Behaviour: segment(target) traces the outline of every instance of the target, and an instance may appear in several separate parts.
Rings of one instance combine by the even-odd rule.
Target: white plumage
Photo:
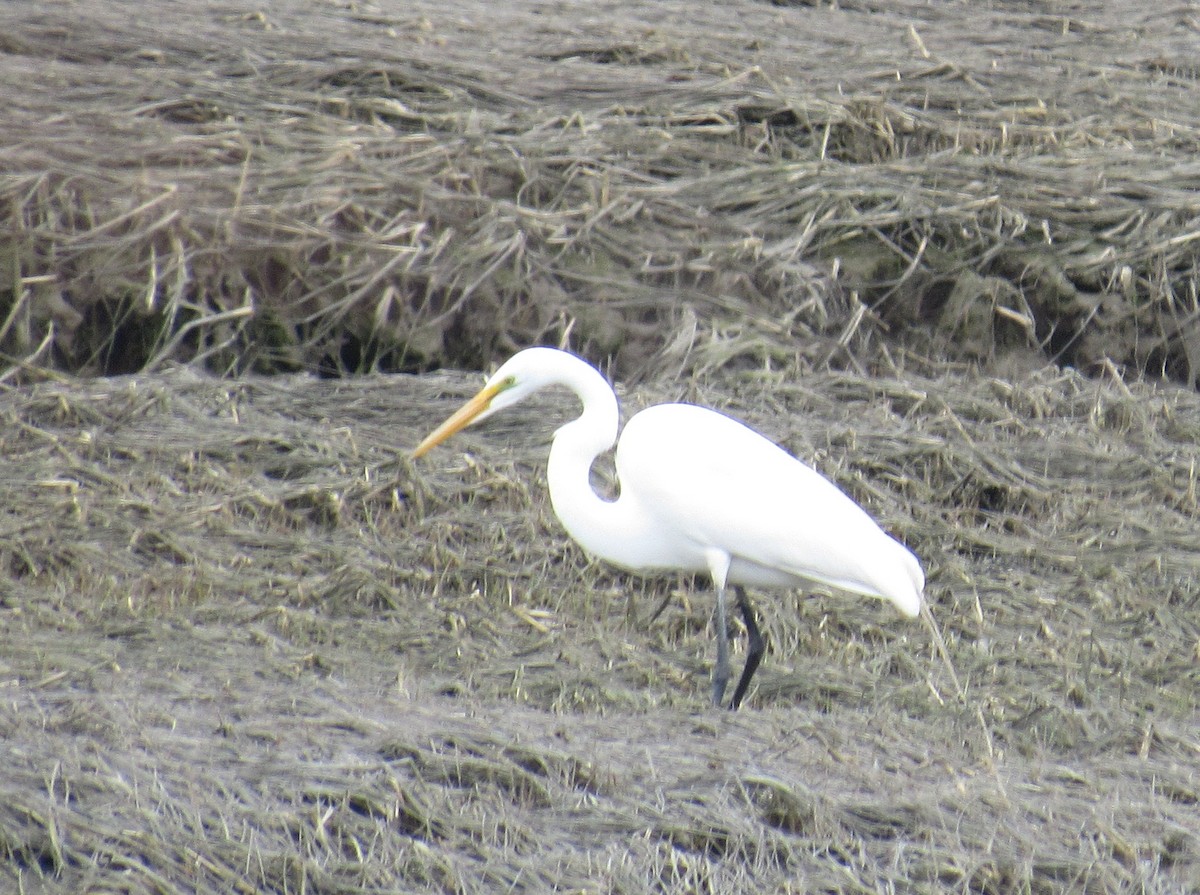
[[[587,551],[615,565],[638,573],[677,571],[708,574],[716,586],[718,651],[713,677],[713,701],[720,704],[729,678],[725,592],[728,584],[798,588],[814,582],[889,601],[910,618],[920,613],[925,578],[916,555],[882,530],[863,509],[826,478],[747,426],[719,412],[689,404],[659,404],[636,414],[626,425],[614,456],[620,492],[614,501],[603,500],[590,485],[590,469],[596,457],[616,443],[619,413],[615,393],[597,370],[568,352],[535,347],[516,354],[495,373],[480,392],[423,441],[412,453],[417,458],[467,425],[521,401],[539,389],[556,384],[572,389],[582,401],[583,414],[556,430],[549,458],[548,481],[553,508],[570,535]],[[730,705],[737,708],[762,655],[762,644],[751,607],[739,587],[739,605],[751,636],[747,662]]]

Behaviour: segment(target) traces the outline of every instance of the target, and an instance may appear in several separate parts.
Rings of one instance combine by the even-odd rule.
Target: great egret
[[[714,410],[678,402],[653,406],[638,413],[626,424],[614,457],[620,491],[616,500],[602,500],[589,483],[593,461],[617,441],[619,410],[615,392],[597,370],[571,353],[539,346],[519,352],[502,365],[479,392],[420,443],[411,456],[416,459],[466,426],[514,405],[546,386],[566,386],[582,400],[582,415],[556,430],[548,462],[548,482],[553,508],[571,537],[590,553],[628,571],[651,573],[669,570],[710,575],[716,590],[717,655],[712,682],[713,703],[720,705],[729,679],[726,588],[733,583],[749,637],[746,663],[729,707],[739,707],[764,648],[751,605],[740,585],[798,587],[814,582],[892,602],[906,617],[917,617],[923,600],[924,574],[915,554],[883,531],[859,505],[826,478],[747,426]]]

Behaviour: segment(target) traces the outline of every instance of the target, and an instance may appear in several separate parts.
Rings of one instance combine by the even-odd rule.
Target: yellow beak
[[[501,383],[486,386],[432,432],[413,450],[410,456],[414,460],[422,456],[434,447],[446,440],[471,423],[490,406],[492,400],[501,389]]]

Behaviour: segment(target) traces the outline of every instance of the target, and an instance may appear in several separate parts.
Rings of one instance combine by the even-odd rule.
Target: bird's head
[[[557,381],[556,370],[563,352],[548,348],[531,348],[520,352],[504,363],[487,381],[482,389],[432,432],[412,451],[411,458],[417,459],[461,430],[523,400],[536,391]]]

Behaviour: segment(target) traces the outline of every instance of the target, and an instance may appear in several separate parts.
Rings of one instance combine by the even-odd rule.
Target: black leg
[[[654,624],[665,609],[669,603],[673,595],[669,590],[667,594],[651,616],[646,624],[647,627]]]
[[[725,588],[718,585],[715,615],[715,622],[717,641],[717,655],[713,670],[712,681],[712,689],[713,705],[718,706],[722,705],[723,698],[730,676]]]
[[[765,650],[765,644],[755,619],[753,608],[742,586],[736,586],[737,603],[742,615],[748,634],[748,642],[745,666],[736,688],[730,704],[730,709],[735,710],[740,706],[753,676],[760,663]]]

